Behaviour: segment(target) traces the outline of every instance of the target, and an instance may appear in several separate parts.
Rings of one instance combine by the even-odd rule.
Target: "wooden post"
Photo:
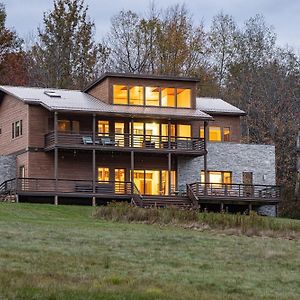
[[[58,190],[58,150],[57,146],[58,140],[58,135],[57,131],[58,127],[58,113],[56,112],[54,112],[54,137],[55,143],[54,148],[54,169],[55,187],[55,193],[54,204],[57,205],[58,205],[58,198],[57,194]]]
[[[92,197],[92,206],[95,207],[96,205],[96,197]]]
[[[171,122],[172,121],[168,120],[168,149],[171,149]]]
[[[249,214],[250,214],[252,210],[252,206],[251,202],[248,206]]]
[[[169,193],[167,194],[171,195],[171,187],[172,189],[171,182],[171,177],[172,163],[172,159],[170,151],[168,154],[168,189]]]
[[[134,189],[133,191],[134,177],[134,151],[131,151],[131,192],[133,195]]]
[[[96,151],[94,148],[92,151],[92,176],[93,180],[92,178],[93,190],[93,194],[95,194],[96,190]]]
[[[207,193],[207,183],[209,182],[209,178],[207,166],[207,146],[208,128],[208,122],[206,121],[204,121],[204,148],[205,152],[204,157],[204,180],[205,178],[204,192],[205,196]]]
[[[134,138],[133,131],[134,133],[133,126],[133,118],[131,118],[130,125],[131,123],[130,134],[130,144],[132,145],[130,145],[133,149],[134,145]]]
[[[224,204],[225,203],[221,202],[220,207],[220,212],[224,212]]]
[[[93,114],[93,120],[92,124],[93,128],[92,133],[93,131],[93,145],[95,145],[96,135],[96,116],[97,115]]]

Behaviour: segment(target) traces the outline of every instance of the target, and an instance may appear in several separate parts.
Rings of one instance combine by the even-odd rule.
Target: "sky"
[[[192,13],[194,22],[197,23],[203,21],[206,28],[210,27],[212,17],[221,11],[227,14],[232,15],[238,24],[242,25],[245,20],[258,14],[263,14],[268,25],[272,25],[277,35],[277,44],[284,47],[287,45],[294,48],[300,54],[300,0],[215,0],[156,0],[155,2],[159,7],[164,8],[170,5],[180,3],[185,3],[187,7]],[[0,0],[6,5],[7,19],[7,26],[15,29],[20,36],[26,40],[30,34],[36,32],[36,28],[42,25],[43,12],[52,10],[53,4],[53,0]],[[130,10],[143,13],[149,8],[150,0],[84,0],[89,7],[89,14],[96,26],[96,39],[101,40],[102,36],[107,33],[110,27],[111,17],[118,13],[122,9]]]

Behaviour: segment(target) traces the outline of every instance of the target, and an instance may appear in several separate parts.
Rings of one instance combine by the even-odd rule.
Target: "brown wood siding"
[[[62,179],[92,180],[92,151],[69,151],[59,150],[58,159],[58,177]],[[48,153],[40,152],[31,152],[28,154],[29,158],[29,167],[26,175],[30,177],[49,178],[54,178],[54,157],[53,152]],[[101,167],[109,167],[112,173],[115,168],[127,168],[127,178],[129,181],[130,157],[130,153],[103,153],[98,151],[96,154],[96,168]],[[163,156],[149,156],[141,154],[135,154],[135,169],[161,169],[168,170],[168,164],[167,155]],[[172,170],[176,170],[176,159],[173,158]]]
[[[28,145],[28,106],[19,100],[9,95],[5,95],[2,101],[0,101],[0,126],[1,130],[0,139],[0,155],[7,155],[25,149]],[[12,140],[12,123],[20,120],[22,120],[22,135]]]
[[[16,160],[17,164],[16,172],[16,176],[20,176],[19,172],[19,168],[22,166],[26,167],[25,168],[25,177],[28,177],[29,175],[29,152],[25,152],[25,153],[18,155],[17,154]]]
[[[103,101],[113,104],[113,84],[125,85],[129,85],[152,86],[164,87],[187,88],[191,88],[191,107],[194,108],[196,107],[196,90],[197,82],[188,82],[172,80],[161,80],[147,79],[129,78],[115,77],[111,77],[105,79],[88,92],[91,95]]]
[[[44,108],[40,106],[29,105],[29,111],[28,109],[29,117],[29,147],[34,147],[43,148],[44,146],[44,137],[48,132],[48,119],[49,119],[51,115],[49,111]]]
[[[92,96],[105,102],[109,103],[109,80],[108,78],[104,80],[99,84],[94,87],[90,90],[89,89],[88,94],[92,95]]]

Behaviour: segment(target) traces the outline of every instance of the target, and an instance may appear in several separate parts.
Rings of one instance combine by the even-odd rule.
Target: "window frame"
[[[23,136],[23,120],[21,119],[12,123],[12,139],[15,139],[20,137]]]

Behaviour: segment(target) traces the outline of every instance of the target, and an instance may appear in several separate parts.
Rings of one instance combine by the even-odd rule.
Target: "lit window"
[[[161,93],[161,106],[170,107],[175,107],[175,88],[162,88]]]
[[[189,89],[184,89],[178,88],[177,91],[177,107],[188,108],[192,107],[191,106],[191,90]]]
[[[98,134],[103,135],[109,135],[109,121],[105,121],[101,120],[99,121],[98,122]]]
[[[177,127],[177,136],[181,138],[190,138],[191,136],[191,125],[186,125],[178,124]]]
[[[62,120],[58,120],[57,128],[59,132],[66,132],[79,133],[80,129],[80,125],[79,121]]]
[[[205,134],[204,131],[204,127],[200,127],[200,138],[204,139]]]
[[[132,86],[134,87],[130,87],[130,105],[144,105],[144,88],[141,86]]]
[[[146,105],[149,106],[159,106],[160,91],[158,87],[146,87]]]
[[[114,85],[113,88],[113,102],[114,104],[118,104],[127,105],[128,103],[128,90],[126,86],[122,85]]]
[[[209,183],[222,184],[231,184],[232,182],[232,172],[224,171],[208,171],[208,173]],[[205,182],[205,172],[203,171],[201,171],[201,182]]]
[[[212,141],[217,141],[217,142],[221,141],[221,128],[219,127],[209,127],[209,140]]]
[[[99,167],[98,170],[98,181],[101,181],[108,182],[110,178],[109,177],[109,168],[107,168]]]
[[[228,127],[224,127],[223,131],[224,141],[226,142],[230,142],[230,128]]]

